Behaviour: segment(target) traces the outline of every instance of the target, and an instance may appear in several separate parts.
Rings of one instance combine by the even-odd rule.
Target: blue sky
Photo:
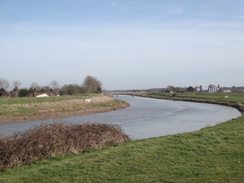
[[[93,75],[103,82],[103,87],[108,90],[117,89],[138,89],[164,87],[169,85],[178,86],[191,86],[217,84],[224,86],[244,86],[244,0],[117,0],[0,0],[0,78],[4,78],[10,81],[18,80],[22,83],[22,87],[29,87],[33,81],[46,86],[53,80],[57,80],[60,85],[75,83],[82,84],[86,75]]]

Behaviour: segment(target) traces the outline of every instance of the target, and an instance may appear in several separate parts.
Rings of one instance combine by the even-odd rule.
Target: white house
[[[224,90],[224,93],[231,93],[231,91],[229,90]]]
[[[38,95],[35,97],[50,97],[45,93],[43,94]]]

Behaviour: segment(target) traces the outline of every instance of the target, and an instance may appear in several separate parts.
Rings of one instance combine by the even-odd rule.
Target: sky
[[[244,0],[105,0],[0,0],[0,78],[8,79],[10,83],[17,80],[21,82],[21,87],[29,87],[34,82],[42,86],[47,85],[54,80],[58,81],[59,85],[70,84],[82,84],[87,75],[96,76],[103,84],[103,88],[108,90],[162,88],[171,85],[180,87],[197,86],[201,85],[206,86],[212,84],[223,86],[244,86]]]

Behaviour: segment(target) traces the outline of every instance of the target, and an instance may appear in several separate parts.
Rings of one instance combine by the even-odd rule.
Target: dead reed
[[[116,125],[102,124],[93,123],[85,124],[70,124],[59,123],[53,124],[39,126],[22,133],[19,132],[10,137],[5,137],[0,139],[0,171],[5,169],[23,165],[29,164],[37,160],[46,159],[54,156],[67,154],[72,153],[81,153],[85,150],[90,149],[97,149],[102,148],[108,145],[113,144],[122,143],[129,139],[129,137],[123,133],[120,127]]]

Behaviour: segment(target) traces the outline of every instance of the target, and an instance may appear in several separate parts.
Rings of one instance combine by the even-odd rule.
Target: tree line
[[[0,78],[0,96],[15,97],[25,97],[29,96],[33,93],[52,93],[55,95],[72,95],[80,93],[101,93],[102,91],[102,82],[95,77],[93,76],[87,75],[89,76],[86,76],[82,84],[65,84],[64,86],[60,86],[58,82],[59,81],[54,80],[50,82],[51,83],[45,86],[40,86],[38,83],[34,82],[31,84],[29,88],[21,88],[21,84],[23,84],[19,81],[13,81],[11,85],[8,79]]]

